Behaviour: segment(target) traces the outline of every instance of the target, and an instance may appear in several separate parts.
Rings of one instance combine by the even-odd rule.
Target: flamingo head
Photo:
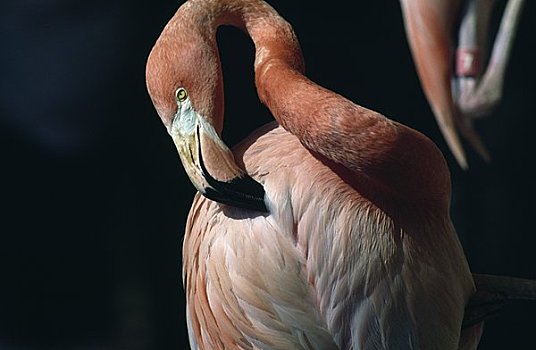
[[[215,43],[207,42],[206,37],[189,30],[181,30],[176,16],[168,24],[155,44],[148,58],[146,69],[147,89],[157,112],[174,142],[185,170],[195,187],[206,197],[217,202],[238,207],[262,211],[267,211],[264,201],[264,188],[238,166],[232,153],[222,140],[220,136],[223,125],[223,96],[222,75],[217,51]]]

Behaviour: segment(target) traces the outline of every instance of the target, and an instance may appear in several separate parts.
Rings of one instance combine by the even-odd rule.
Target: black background
[[[174,147],[151,104],[144,86],[145,59],[161,30],[180,3],[173,1],[95,1],[75,3],[61,0],[47,1],[3,1],[0,7],[0,291],[0,349],[187,349],[181,269],[181,249],[183,228],[194,191],[181,166]],[[363,1],[356,5],[331,1],[318,2],[270,1],[273,6],[293,25],[303,47],[308,76],[323,86],[425,133],[443,150],[452,171],[453,191],[452,216],[473,271],[536,278],[534,218],[536,214],[533,160],[536,86],[536,40],[532,23],[536,14],[534,1],[527,1],[507,73],[503,102],[490,117],[476,124],[494,159],[487,165],[469,150],[470,171],[460,171],[445,145],[421,90],[407,45],[398,1]],[[231,146],[255,129],[272,118],[259,102],[253,84],[253,46],[246,36],[234,28],[222,28],[218,35],[225,78],[226,112],[224,139]],[[499,317],[487,323],[480,349],[517,349],[534,347],[536,304],[516,302],[506,307]]]

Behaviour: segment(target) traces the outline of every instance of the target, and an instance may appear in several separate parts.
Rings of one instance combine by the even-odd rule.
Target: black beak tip
[[[264,201],[265,192],[262,185],[246,174],[234,178],[229,181],[220,181],[211,176],[205,166],[202,155],[200,144],[199,145],[200,165],[205,179],[209,185],[204,190],[203,195],[209,199],[224,204],[240,208],[258,211],[266,213],[269,212]]]
[[[265,191],[262,185],[247,175],[232,179],[231,181],[225,182],[219,181],[212,178],[208,181],[211,187],[205,188],[204,196],[214,201],[236,207],[246,209],[258,211],[267,213],[268,211],[264,199],[265,195]]]

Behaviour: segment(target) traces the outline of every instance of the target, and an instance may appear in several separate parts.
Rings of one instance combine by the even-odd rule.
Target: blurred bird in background
[[[490,20],[496,0],[401,0],[402,7],[408,39],[424,91],[436,117],[439,126],[452,152],[463,169],[468,167],[465,153],[458,135],[458,130],[484,160],[489,161],[491,156],[473,127],[474,119],[489,115],[500,101],[503,93],[504,76],[524,2],[524,0],[509,0],[504,11],[500,27],[493,43],[492,49],[488,51],[488,43],[491,36]]]

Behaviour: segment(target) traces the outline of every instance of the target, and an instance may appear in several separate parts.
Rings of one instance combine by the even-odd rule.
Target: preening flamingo
[[[485,161],[489,161],[490,155],[473,127],[473,119],[489,114],[502,97],[502,85],[517,26],[525,0],[508,0],[496,38],[489,58],[487,52],[487,42],[490,32],[489,23],[496,0],[401,0],[407,35],[414,59],[424,92],[431,106],[441,130],[453,154],[462,168],[467,168],[466,156],[458,136],[457,129]]]
[[[187,297],[187,321],[192,349],[440,349],[475,348],[480,336],[481,322],[487,312],[474,300],[475,284],[449,216],[450,178],[444,158],[433,142],[419,132],[386,118],[314,83],[303,74],[303,59],[297,39],[290,25],[268,4],[260,0],[190,0],[181,6],[162,32],[148,59],[146,76],[149,93],[159,115],[174,141],[186,171],[198,191],[189,215],[183,249],[183,276]],[[271,111],[277,122],[262,126],[231,152],[219,137],[223,127],[223,99],[222,76],[215,36],[219,25],[233,25],[245,31],[255,43],[255,80],[260,99]],[[478,280],[495,286],[493,277],[479,276]],[[499,286],[492,298],[500,298],[505,288]],[[466,305],[472,314],[467,318]]]

